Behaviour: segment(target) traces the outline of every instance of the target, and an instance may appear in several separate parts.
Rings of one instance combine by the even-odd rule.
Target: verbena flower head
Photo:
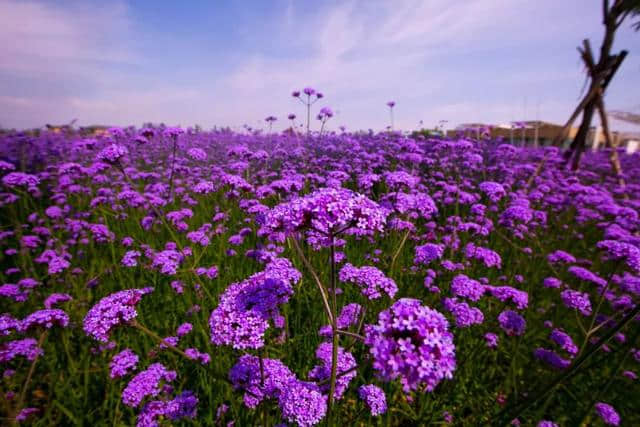
[[[20,186],[31,187],[36,187],[40,183],[40,179],[36,176],[21,172],[12,172],[2,177],[2,182],[5,186],[10,187],[16,187]]]
[[[537,348],[534,352],[534,357],[546,363],[555,369],[560,370],[566,369],[570,364],[570,360],[564,359],[555,352],[544,348]]]
[[[122,400],[124,404],[131,407],[135,407],[139,406],[143,399],[149,396],[157,396],[161,391],[161,381],[171,382],[176,379],[177,375],[175,371],[168,370],[160,363],[154,363],[145,370],[139,373],[133,378],[130,381],[122,392]]]
[[[0,316],[0,336],[7,336],[15,331],[19,331],[21,328],[21,324],[20,320],[16,319],[9,314],[5,313]]]
[[[442,244],[427,243],[426,245],[416,246],[415,251],[414,264],[423,264],[427,265],[433,261],[442,258],[443,254],[444,254],[445,246]]]
[[[312,229],[326,235],[340,231],[368,233],[376,231],[383,231],[387,215],[387,212],[376,203],[364,196],[342,188],[322,188],[308,195],[278,205],[266,214],[264,226],[273,233],[281,232],[290,233]]]
[[[607,284],[606,280],[602,278],[596,274],[582,267],[576,266],[570,266],[567,271],[572,274],[579,279],[585,281],[590,282],[596,284],[599,288],[604,288]]]
[[[466,298],[472,301],[477,301],[485,294],[485,286],[476,280],[470,278],[463,274],[455,276],[451,283],[451,292],[454,296]]]
[[[148,287],[141,289],[132,289],[120,291],[103,298],[89,310],[83,321],[83,328],[86,334],[101,342],[108,342],[110,333],[113,328],[123,323],[127,323],[137,317],[136,305],[144,295],[153,291],[153,288]]]
[[[393,108],[395,105],[396,104],[395,101],[389,101],[385,104],[390,108]]]
[[[44,302],[44,306],[47,308],[51,308],[55,306],[56,305],[69,301],[73,299],[70,295],[63,293],[54,293],[52,294],[51,294],[46,298]]]
[[[243,399],[246,406],[253,409],[264,399],[278,398],[283,391],[287,388],[290,383],[296,381],[295,375],[279,359],[263,358],[264,384],[262,380],[260,366],[260,361],[258,357],[246,354],[240,357],[237,363],[233,366],[229,372],[229,378],[235,390],[240,390],[245,392]]]
[[[69,317],[62,309],[44,309],[32,313],[22,320],[21,325],[21,330],[26,331],[34,327],[40,326],[49,329],[55,325],[65,328],[69,323]]]
[[[572,255],[567,252],[560,250],[556,250],[547,256],[548,261],[552,263],[567,263],[567,264],[576,262],[576,258]]]
[[[44,354],[43,350],[39,347],[36,340],[32,338],[27,338],[23,339],[10,341],[0,344],[0,363],[5,363],[12,360],[18,356],[22,356],[31,361],[35,360],[40,355]]]
[[[581,312],[585,316],[591,315],[592,310],[591,303],[588,293],[583,293],[569,289],[566,289],[561,292],[561,299],[563,303],[566,307],[576,309]]]
[[[499,269],[501,268],[501,258],[499,254],[494,251],[487,248],[481,247],[476,245],[472,243],[468,243],[465,247],[465,254],[466,258],[479,260],[483,262],[486,267],[495,267]]]
[[[110,377],[113,379],[122,377],[126,375],[135,370],[139,360],[139,357],[130,349],[125,349],[113,357],[109,365],[110,369]]]
[[[382,379],[390,381],[400,377],[405,393],[423,387],[430,392],[445,378],[451,379],[456,366],[453,336],[449,331],[447,319],[440,313],[423,305],[417,299],[403,298],[394,303],[389,309],[381,312],[378,317],[378,324],[366,326],[365,342],[373,358],[373,367]]]
[[[128,154],[128,150],[125,146],[118,144],[110,144],[110,145],[101,150],[96,157],[97,160],[108,163],[113,164],[117,162],[122,158]]]
[[[553,329],[551,333],[549,338],[558,345],[564,350],[568,353],[575,356],[578,352],[578,347],[574,343],[570,335],[563,331],[559,329]]]
[[[479,188],[492,202],[496,203],[500,201],[506,194],[506,192],[502,184],[490,181],[486,181],[479,184]]]
[[[264,335],[269,326],[269,320],[273,321],[277,327],[282,327],[282,318],[279,312],[279,305],[286,303],[293,294],[293,285],[300,280],[301,275],[287,259],[276,259],[267,265],[264,271],[255,274],[243,281],[229,286],[220,297],[220,304],[212,313],[209,320],[212,342],[217,345],[230,345],[237,349],[258,348],[264,346]]]
[[[595,410],[598,415],[606,425],[618,426],[620,423],[620,417],[616,410],[610,405],[606,403],[602,402],[595,403]]]
[[[340,347],[338,348],[337,371],[338,376],[336,383],[334,398],[337,400],[341,399],[346,391],[350,382],[358,374],[354,369],[357,365],[355,359],[351,353]],[[309,378],[315,381],[320,381],[327,380],[331,377],[332,355],[332,345],[328,341],[320,344],[316,352],[316,358],[320,360],[321,364],[314,367],[309,373]],[[329,394],[329,384],[328,382],[320,387],[321,392]]]
[[[597,247],[606,251],[609,258],[615,260],[623,260],[632,271],[637,274],[640,273],[640,249],[636,246],[629,243],[612,240],[604,240],[597,243]]]
[[[314,384],[298,381],[292,381],[280,394],[278,400],[282,415],[285,420],[296,423],[302,427],[312,426],[318,424],[325,416],[327,409],[327,398],[317,388]]]
[[[199,401],[196,395],[191,391],[187,390],[175,398],[167,401],[163,400],[157,400],[147,403],[143,408],[138,416],[137,420],[136,427],[156,427],[159,425],[157,420],[160,416],[172,421],[176,421],[185,418],[195,418],[197,414],[197,406]]]
[[[484,316],[481,310],[475,307],[470,307],[466,302],[460,302],[455,298],[445,298],[443,305],[447,311],[449,311],[454,317],[456,321],[456,327],[461,328],[468,327],[475,324],[481,324],[484,320]]]
[[[385,276],[383,272],[376,268],[371,266],[355,267],[351,264],[347,262],[341,269],[339,273],[339,280],[343,282],[351,283],[355,284],[361,288],[361,293],[369,299],[373,300],[381,297],[383,292],[387,294],[390,298],[394,297],[398,289],[396,283],[391,279]]]
[[[387,410],[387,406],[386,397],[383,390],[379,387],[372,384],[361,386],[358,390],[358,394],[360,398],[364,401],[369,408],[372,416],[376,416],[384,414]]]
[[[498,315],[499,326],[510,336],[518,336],[523,334],[525,330],[526,324],[525,319],[521,315],[514,311],[510,310],[505,310]]]

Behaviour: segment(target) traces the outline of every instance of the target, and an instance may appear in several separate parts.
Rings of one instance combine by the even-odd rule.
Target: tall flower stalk
[[[389,107],[390,121],[390,130],[394,131],[394,120],[393,109],[395,105],[395,101],[390,101],[385,104]]]
[[[323,98],[323,94],[310,87],[305,87],[302,92],[306,95],[306,99],[301,99],[301,91],[293,91],[292,94],[293,97],[298,99],[306,108],[306,131],[308,136],[310,133],[311,107],[311,106],[316,103],[319,99]]]

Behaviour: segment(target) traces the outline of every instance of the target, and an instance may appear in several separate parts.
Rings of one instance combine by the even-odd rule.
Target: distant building
[[[108,130],[109,128],[108,126],[98,125],[90,125],[92,126],[80,127],[79,129],[79,133],[84,136],[102,136],[108,134]]]
[[[477,139],[481,138],[500,139],[517,146],[549,146],[562,133],[563,125],[542,121],[517,121],[511,123],[494,125],[481,123],[466,123],[446,132],[448,137],[464,137]],[[606,145],[606,139],[601,127],[591,127],[587,136],[587,145],[595,150]],[[626,147],[627,142],[640,139],[639,134],[613,131],[611,135],[613,142],[619,147]],[[578,127],[571,127],[562,145],[567,146],[575,137],[578,131]]]

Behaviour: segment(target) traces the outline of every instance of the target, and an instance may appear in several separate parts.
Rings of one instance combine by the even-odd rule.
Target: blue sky
[[[576,105],[585,78],[576,48],[587,36],[596,50],[602,35],[600,0],[478,0],[304,1],[282,0],[258,1],[34,1],[0,0],[0,126],[22,128],[78,120],[78,124],[138,125],[148,121],[184,125],[263,126],[265,116],[274,115],[280,119],[273,128],[284,128],[288,112],[302,116],[302,106],[290,96],[292,90],[312,85],[326,95],[315,107],[330,106],[336,113],[330,127],[346,125],[348,129],[383,129],[388,123],[387,100],[395,100],[396,128],[414,129],[422,119],[426,127],[448,119],[448,128],[464,121],[498,123],[534,118],[563,123]],[[606,101],[609,108],[640,112],[640,33],[633,32],[628,21],[619,32],[613,49],[627,49],[631,52],[610,87]]]

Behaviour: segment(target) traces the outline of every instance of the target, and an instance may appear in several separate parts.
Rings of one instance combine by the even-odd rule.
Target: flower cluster
[[[364,196],[342,188],[323,188],[303,197],[278,205],[267,213],[264,224],[266,228],[272,232],[284,232],[289,233],[311,229],[326,235],[343,231],[353,233],[379,231],[383,231],[387,213],[377,204]]]
[[[373,367],[381,378],[388,381],[400,378],[405,392],[418,389],[424,386],[427,391],[431,391],[444,379],[451,379],[456,366],[453,336],[448,329],[448,322],[442,314],[426,306],[422,306],[419,300],[404,298],[395,303],[387,310],[382,311],[379,315],[377,324],[366,326],[365,344],[370,347],[369,351],[373,358]]]
[[[301,274],[285,259],[276,259],[267,265],[264,271],[255,274],[243,281],[229,286],[221,296],[219,305],[211,314],[209,321],[211,332],[211,341],[217,345],[230,345],[235,349],[259,348],[264,345],[264,335],[269,326],[269,320],[273,321],[276,327],[283,327],[283,319],[279,312],[279,306],[287,302],[293,294],[293,285],[300,280]]]
[[[157,396],[161,391],[161,381],[172,382],[177,378],[177,373],[168,369],[160,363],[154,363],[131,379],[125,388],[122,393],[122,402],[126,405],[132,407],[137,407],[148,396]]]
[[[88,311],[83,321],[83,328],[86,334],[101,342],[108,342],[110,333],[113,328],[123,323],[129,322],[137,317],[136,305],[144,295],[153,291],[152,287],[140,289],[132,289],[120,291],[103,298]]]
[[[339,272],[339,280],[343,282],[355,284],[361,288],[361,293],[369,299],[377,299],[381,297],[383,292],[387,294],[390,298],[394,297],[398,289],[396,283],[391,279],[385,276],[383,272],[376,268],[371,266],[355,267],[352,264],[348,263],[343,266]]]

